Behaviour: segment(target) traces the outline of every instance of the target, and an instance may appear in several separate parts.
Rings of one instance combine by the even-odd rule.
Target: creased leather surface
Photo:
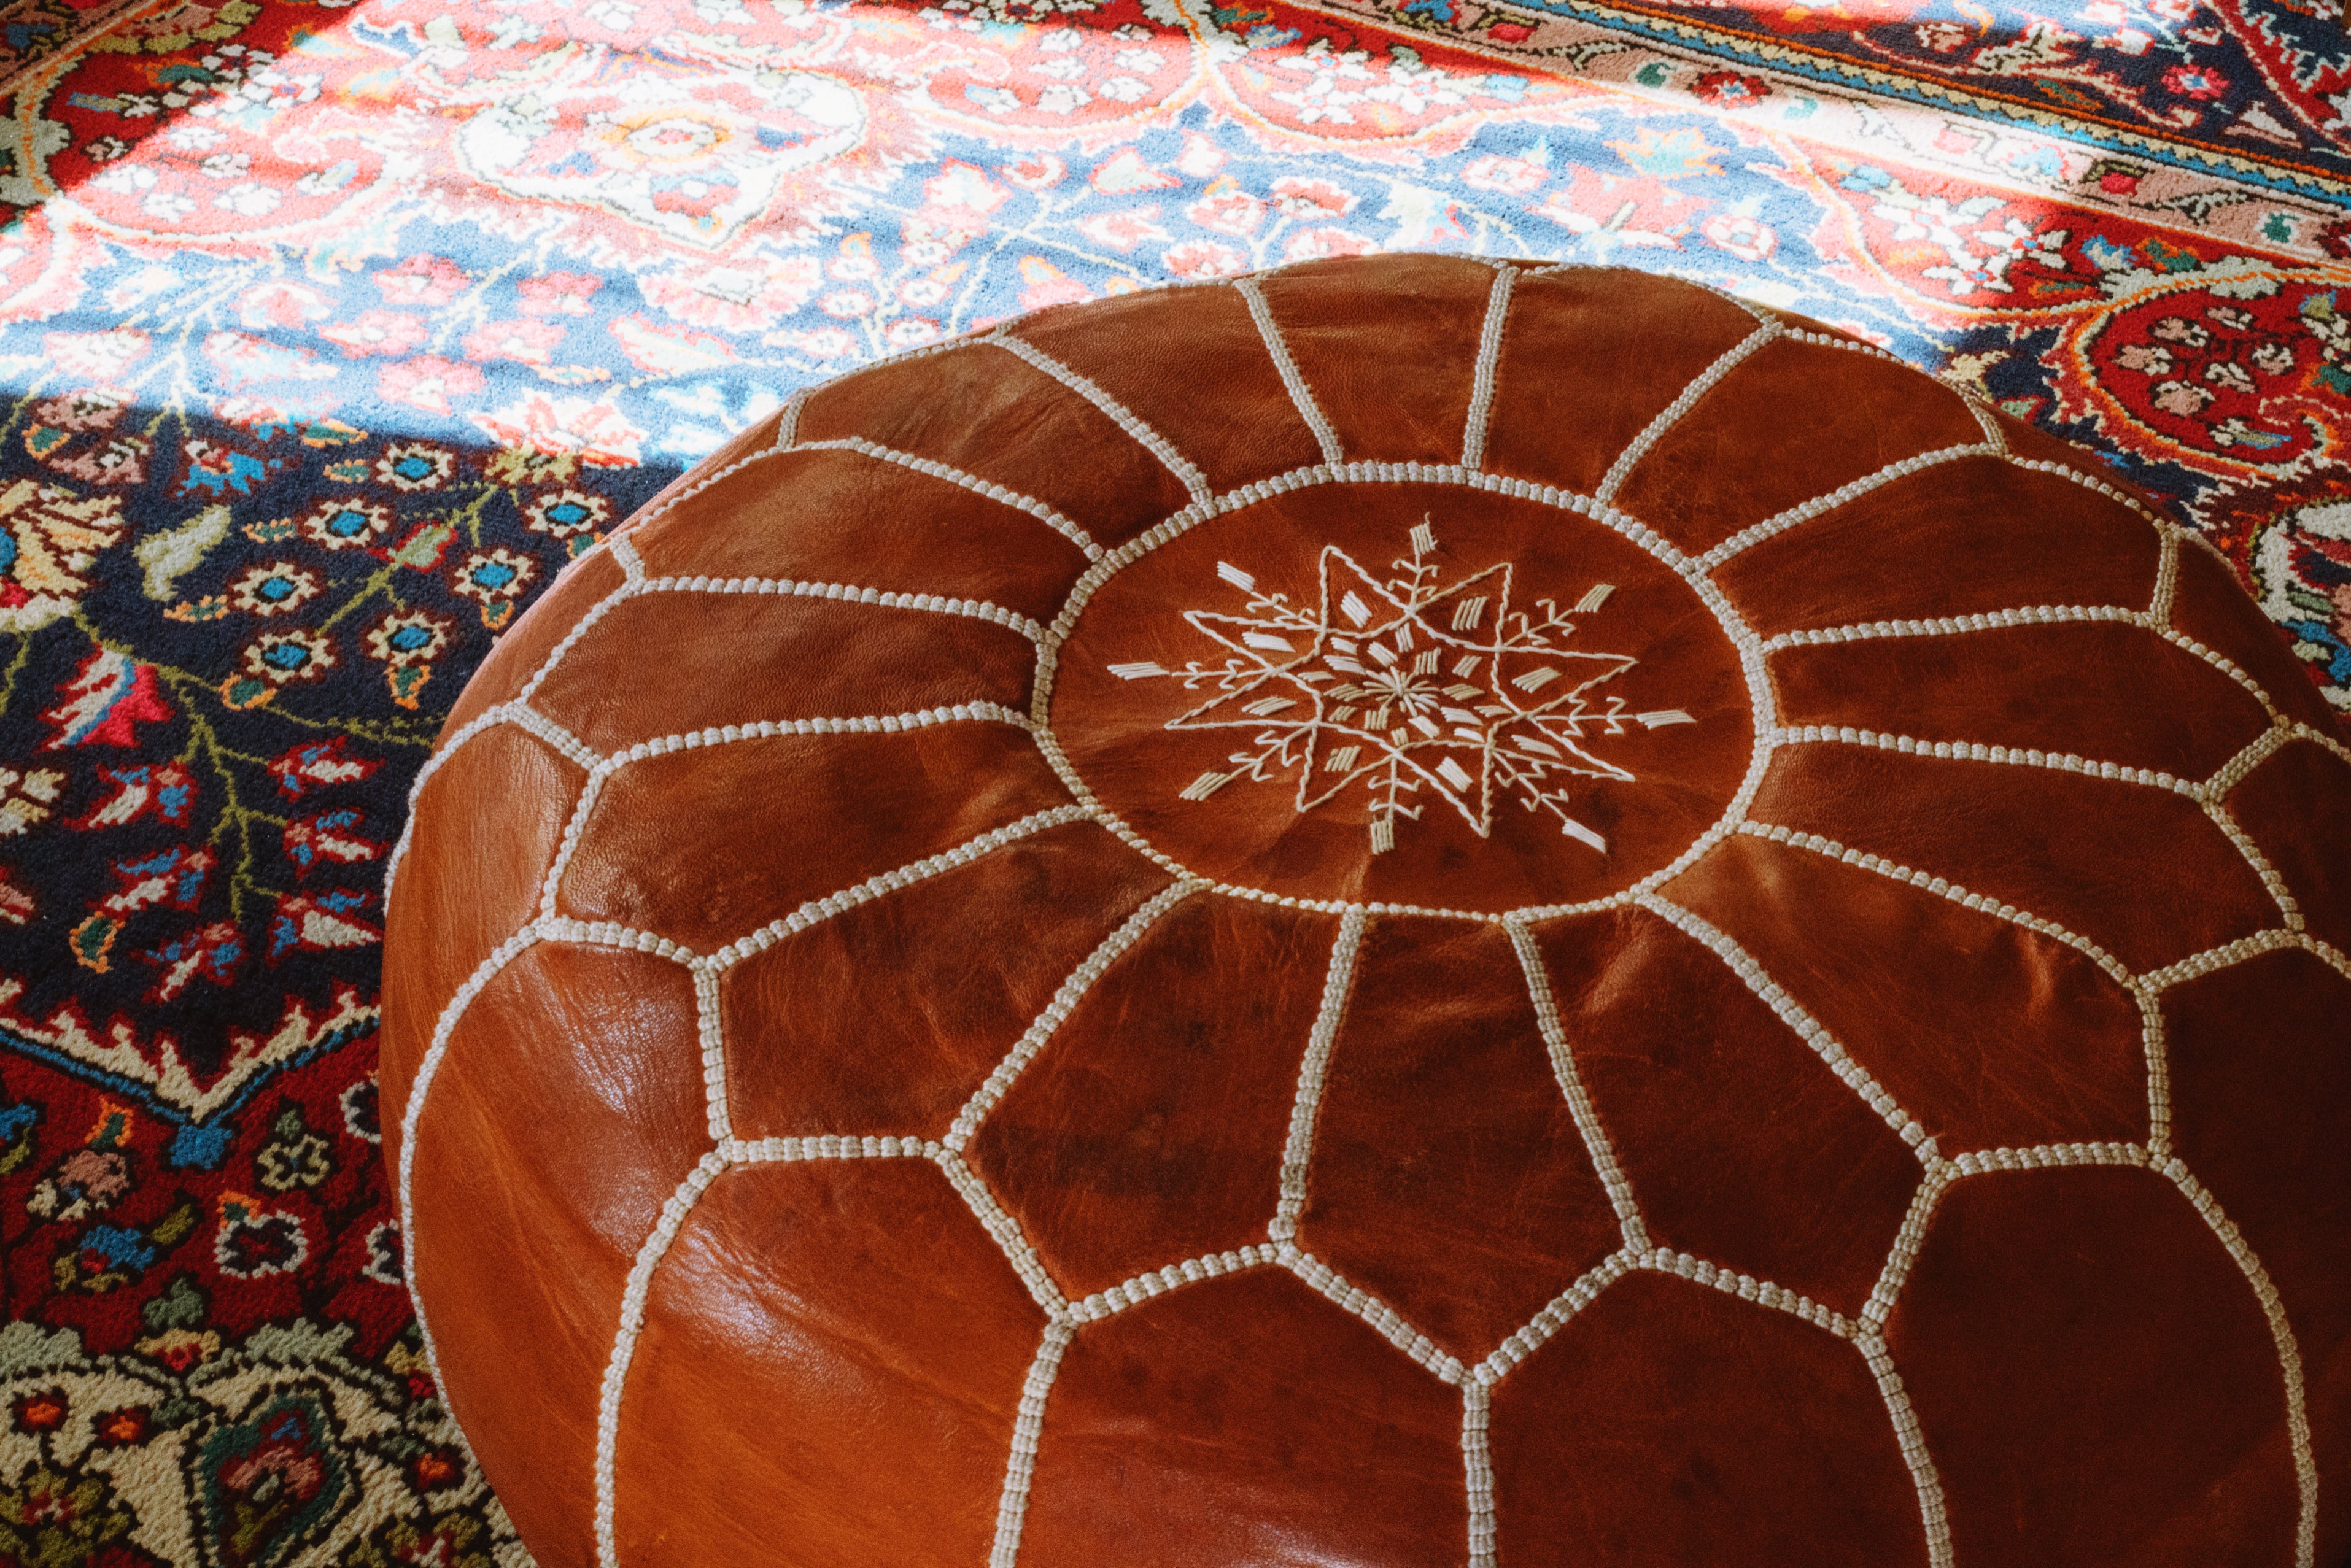
[[[1371,931],[1322,1096],[1311,1196],[1300,1226],[1300,1244],[1403,1312],[1446,1350],[1469,1361],[1483,1357],[1559,1292],[1622,1244],[1614,1217],[1564,1102],[1508,938],[1494,927],[1464,926],[1426,934],[1404,922],[1381,922]]]
[[[1650,1230],[1659,1242],[1786,1285],[1851,1316],[1860,1313],[1907,1210],[1912,1153],[1729,968],[1656,915],[1635,909],[1557,925],[1541,942],[1562,1004],[1574,1019],[1573,1045],[1582,1077],[1612,1134]]]
[[[1526,1534],[1552,1547],[1558,1560],[1663,1568],[1702,1563],[1831,1563],[1844,1568],[1920,1560],[1925,1537],[1882,1406],[1866,1373],[1833,1343],[1790,1318],[1744,1312],[1738,1301],[1679,1280],[1643,1275],[1622,1281],[1593,1305],[1587,1333],[1554,1339],[1496,1394],[1497,1512],[1527,1520]]]
[[[2292,1552],[2293,1478],[2281,1424],[2284,1393],[2261,1312],[2220,1243],[2161,1179],[2143,1171],[2080,1168],[2017,1173],[2014,1181],[1959,1186],[1940,1218],[1890,1322],[1888,1338],[1923,1424],[1938,1434],[1938,1465],[1948,1479],[1956,1552],[2027,1568],[2123,1561],[2163,1565],[2287,1560]]]
[[[416,1286],[453,1406],[542,1563],[1389,1568],[1509,1563],[2334,1568],[2351,1542],[2351,760],[2322,703],[2224,567],[2064,450],[1834,333],[1653,277],[1388,256],[1074,308],[843,379],[728,448],[565,576],[486,664],[428,778],[391,897],[383,1090]]]

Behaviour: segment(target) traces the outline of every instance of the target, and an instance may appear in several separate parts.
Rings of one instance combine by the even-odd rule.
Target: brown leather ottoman
[[[469,685],[423,779],[391,891],[383,1073],[413,1281],[448,1400],[540,1563],[998,1568],[1705,1564],[2102,1568],[2344,1563],[2351,1509],[2351,747],[2223,562],[2075,454],[1843,335],[1676,282],[1622,272],[1404,256],[1342,261],[1045,313],[820,387],[694,472],[559,580]]]

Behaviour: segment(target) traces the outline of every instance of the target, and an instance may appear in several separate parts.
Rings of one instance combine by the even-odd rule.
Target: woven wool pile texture
[[[2351,88],[2351,48],[2338,26],[2280,1],[2075,0],[2048,8],[1695,7],[1334,0],[1325,8],[1136,0],[847,5],[827,0],[524,0],[452,11],[424,1],[155,0],[85,7],[47,0],[0,13],[11,115],[0,131],[0,1565],[523,1563],[440,1405],[401,1287],[401,1242],[381,1170],[374,1081],[381,873],[415,772],[466,674],[565,560],[797,386],[1036,308],[1322,256],[1427,248],[1642,266],[1825,319],[2091,448],[2229,552],[2337,709],[2351,708],[2351,172],[2335,101]]]

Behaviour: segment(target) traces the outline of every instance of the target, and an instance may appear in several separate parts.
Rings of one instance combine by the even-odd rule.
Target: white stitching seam
[[[1037,518],[1074,544],[1090,560],[1101,559],[1102,552],[1084,528],[1045,502],[956,467],[855,436],[799,444],[794,451],[847,451],[878,461],[893,464],[958,486]]]
[[[1047,1007],[965,1103],[941,1144],[947,1149],[960,1154],[977,1132],[985,1117],[1061,1026],[1094,982],[1171,907],[1202,889],[1197,882],[1180,878],[1144,903],[1088,956],[1060,987]]]
[[[1932,1456],[1886,1342],[1872,1333],[1856,1335],[1854,1341],[1878,1387],[1917,1496],[1927,1540],[1929,1568],[1953,1568],[1955,1559],[1946,1502]]]
[[[1926,1161],[1937,1158],[1936,1143],[1890,1093],[1738,943],[1693,912],[1654,895],[1643,895],[1639,905],[1671,924],[1715,955],[1823,1061],[1840,1080]]]
[[[1343,462],[1344,454],[1332,425],[1312,394],[1296,363],[1255,277],[1236,279],[1233,287],[1244,300],[1270,358],[1290,395],[1296,411],[1316,440],[1326,465]]]
[[[1962,444],[1898,459],[1832,491],[1812,498],[1742,529],[1694,559],[1697,569],[1709,573],[1752,547],[1790,529],[1830,513],[1875,490],[1928,470],[1971,456],[1998,457],[1999,449],[1980,444]]]
[[[1993,411],[1980,397],[1962,388],[1954,388],[1985,435],[1986,443],[2004,456],[2010,450],[2005,434],[1999,424]]]
[[[1473,1377],[1464,1382],[1462,1434],[1460,1438],[1468,1509],[1468,1563],[1471,1568],[1492,1568],[1496,1562],[1496,1522],[1489,1432],[1490,1410],[1490,1385]]]
[[[1287,1242],[1277,1245],[1278,1263],[1326,1299],[1372,1327],[1397,1349],[1445,1383],[1459,1385],[1468,1374],[1460,1362],[1439,1347],[1379,1297],[1356,1286],[1312,1255]]]
[[[1593,495],[1603,504],[1610,503],[1635,466],[1698,402],[1751,354],[1785,332],[1776,319],[1764,319],[1761,325],[1720,355],[1680,392],[1617,456]]]
[[[601,756],[590,748],[566,728],[523,703],[517,701],[505,705],[512,722],[584,769],[593,769],[602,759]]]
[[[2351,958],[2307,933],[2273,927],[2196,954],[2140,977],[2140,983],[2156,993],[2273,952],[2290,948],[2309,951],[2351,979]]]
[[[989,1568],[1015,1568],[1047,1401],[1063,1353],[1076,1330],[1068,1320],[1049,1321],[1024,1384],[1018,1409],[989,1560]]]
[[[1761,644],[1768,654],[1788,648],[1917,636],[1957,636],[1972,632],[2032,625],[2100,622],[2135,627],[2147,632],[2207,664],[2247,691],[2279,725],[2290,722],[2258,682],[2235,663],[2208,646],[2154,620],[2148,613],[2117,606],[2042,605],[2016,607],[1952,617],[1883,621],[1788,632],[1775,635]]]
[[[2128,987],[2134,984],[2128,967],[2090,939],[2015,906],[1976,894],[1946,879],[1816,835],[1782,826],[1750,821],[1741,825],[1740,833],[1800,848],[1921,889],[1966,907],[2051,937],[2085,955],[2119,985]]]
[[[643,593],[695,593],[726,595],[771,595],[818,599],[979,620],[1011,630],[1033,643],[1042,640],[1044,629],[1033,620],[985,601],[954,598],[920,592],[898,592],[868,586],[800,580],[695,576],[651,579],[641,587]]]
[[[1497,265],[1483,321],[1473,373],[1472,392],[1466,421],[1461,464],[1465,468],[1479,469],[1483,466],[1499,359],[1516,271],[1508,264]]]
[[[779,452],[791,450],[797,440],[799,420],[814,389],[810,386],[794,390],[787,398],[778,414],[777,435],[770,449]]]
[[[1009,352],[1069,388],[1113,422],[1128,436],[1155,457],[1185,487],[1191,501],[1196,503],[1208,500],[1213,493],[1203,473],[1179,452],[1165,437],[1092,380],[1024,340],[1002,329],[981,340]]]
[[[766,458],[778,455],[782,448],[771,445],[749,453],[688,485],[669,497],[640,510],[623,520],[607,538],[617,558],[619,546],[625,542],[627,535],[639,531],[687,500]]]
[[[600,1568],[619,1568],[615,1530],[617,1450],[621,1406],[637,1339],[641,1333],[653,1275],[695,1205],[729,1163],[716,1149],[705,1153],[664,1205],[658,1218],[634,1260],[625,1283],[618,1329],[600,1394],[596,1461],[596,1511],[594,1525]]]
[[[540,915],[553,917],[561,882],[597,806],[607,780],[622,768],[652,758],[680,752],[751,741],[799,737],[849,734],[893,734],[956,722],[999,723],[1026,730],[1027,716],[989,701],[878,716],[835,716],[718,727],[655,737],[610,755],[591,771],[569,817],[542,883]]]
[[[2296,1568],[2311,1568],[2314,1562],[2317,1494],[2319,1488],[2305,1403],[2304,1379],[2297,1342],[2273,1281],[2250,1244],[2182,1161],[2175,1156],[2164,1162],[2161,1170],[2190,1202],[2237,1265],[2262,1308],[2272,1334],[2283,1384],[2290,1451],[2294,1464],[2300,1504],[2296,1540]]]
[[[1089,819],[1081,808],[1071,806],[1040,811],[978,836],[949,850],[879,874],[852,887],[802,904],[792,912],[728,944],[710,956],[709,963],[721,968],[768,948],[776,942],[883,895],[971,862],[998,848],[1049,829]]]
[[[1311,1154],[1314,1129],[1329,1061],[1352,987],[1354,967],[1366,922],[1363,910],[1352,909],[1343,915],[1332,946],[1319,1009],[1301,1066],[1280,1173],[1278,1210],[1268,1234],[1276,1242],[1293,1241],[1307,1197],[1306,1176]]]
[[[1510,923],[1505,925],[1520,966],[1531,1007],[1547,1049],[1554,1077],[1583,1139],[1588,1155],[1611,1203],[1627,1249],[1638,1252],[1651,1245],[1631,1187],[1582,1082],[1553,997],[1545,963],[1531,933],[1524,925]]]
[[[2157,989],[2143,983],[2116,957],[2088,938],[2011,904],[1974,893],[1944,878],[1815,835],[1782,826],[1750,821],[1741,826],[1742,833],[1800,848],[1920,889],[1970,909],[2020,926],[2069,946],[2085,956],[2131,997],[2141,1014],[2142,1040],[2147,1068],[2150,1150],[2159,1158],[2169,1151],[2169,1094],[2164,1025]]]
[[[413,1196],[416,1143],[427,1094],[445,1056],[451,1036],[471,1002],[517,956],[540,939],[535,928],[528,925],[495,949],[460,986],[438,1016],[427,1050],[420,1060],[403,1112],[396,1188],[397,1209],[402,1240],[403,1268],[427,1361],[439,1377],[436,1353],[422,1299],[416,1292],[415,1218]]]

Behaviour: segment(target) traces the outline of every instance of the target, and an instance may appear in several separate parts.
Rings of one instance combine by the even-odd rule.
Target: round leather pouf
[[[422,782],[390,894],[383,1080],[412,1278],[445,1396],[540,1563],[816,1568],[1406,1568],[1468,1564],[2336,1568],[2351,1542],[2351,752],[2312,685],[2219,558],[2070,450],[1847,336],[1682,283],[1619,271],[1401,256],[1339,261],[1044,312],[799,395],[573,564],[474,678]]]

